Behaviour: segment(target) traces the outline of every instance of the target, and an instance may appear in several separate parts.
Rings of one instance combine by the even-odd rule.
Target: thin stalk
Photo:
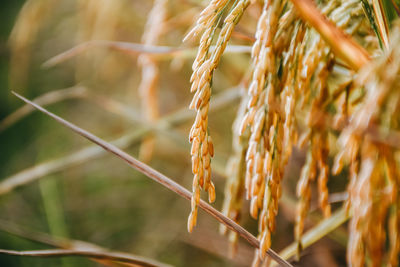
[[[136,256],[128,255],[121,253],[106,252],[90,251],[71,250],[63,249],[35,250],[29,251],[20,251],[0,249],[0,254],[12,255],[17,256],[42,257],[63,257],[70,256],[87,257],[97,259],[107,260],[126,263],[132,264],[136,266],[157,267],[166,267],[171,265],[163,264],[159,263],[155,261]]]
[[[370,5],[368,0],[361,0],[365,14],[369,21],[371,26],[375,33],[378,39],[379,44],[381,49],[385,48],[384,47],[382,37],[378,29],[378,28],[375,17],[373,13],[373,11]]]
[[[0,181],[0,196],[9,192],[20,186],[27,184],[41,178],[42,177],[97,158],[107,153],[104,150],[97,146],[89,146],[80,150],[58,159],[48,161],[26,169],[5,178]],[[195,114],[185,108],[184,108],[159,120],[154,124],[149,124],[132,132],[128,133],[117,139],[110,142],[121,149],[125,149],[153,130],[165,130],[194,118]],[[216,111],[228,106],[240,97],[240,88],[229,90],[218,95],[212,100],[212,104],[210,108],[210,112]],[[134,120],[137,117],[132,114],[130,118]]]
[[[317,225],[313,228],[308,231],[302,236],[301,241],[302,247],[305,248],[310,246],[337,228],[349,219],[350,216],[348,215],[345,207],[343,207],[332,214],[330,217],[323,220]],[[283,258],[287,260],[296,255],[298,248],[298,242],[294,242],[280,252],[279,255]]]
[[[20,226],[5,220],[0,219],[0,231],[2,231],[31,241],[51,246],[53,247],[71,250],[86,251],[93,251],[97,252],[110,251],[106,248],[102,247],[95,244],[79,240],[75,240],[63,238],[55,237],[45,233],[33,231]],[[121,266],[121,264],[129,266],[133,266],[131,264],[118,262],[117,264],[109,260],[102,259],[98,259],[90,258],[94,261],[102,264],[108,266]],[[115,251],[110,253],[117,253],[120,255],[124,255],[137,258],[138,256],[130,253]],[[150,262],[156,262],[152,259],[145,259]],[[162,265],[167,266],[162,263],[157,263],[161,266]],[[146,258],[139,256],[142,260]]]
[[[93,48],[105,48],[117,50],[132,56],[136,56],[142,54],[147,54],[151,55],[155,58],[161,60],[161,59],[168,60],[174,58],[190,58],[196,56],[197,48],[183,48],[163,46],[153,46],[134,43],[110,41],[102,41],[96,40],[82,43],[66,51],[47,60],[42,66],[46,68],[52,67]],[[232,45],[227,47],[226,52],[229,53],[251,53],[251,46]]]
[[[190,201],[192,197],[192,193],[171,179],[145,164],[141,162],[115,146],[88,132],[52,113],[14,92],[12,93],[25,102],[31,105],[40,111],[49,116],[61,124],[111,153],[127,163],[131,167],[142,173],[148,177],[164,186],[184,198]],[[230,230],[234,231],[256,248],[260,248],[260,241],[249,232],[229,218],[227,217],[207,203],[201,200],[199,204],[199,207],[208,213],[221,223],[225,224]],[[267,252],[268,255],[282,266],[292,266],[290,263],[280,257],[277,253],[270,249]]]
[[[35,102],[43,106],[49,105],[67,99],[84,97],[87,93],[87,89],[82,86],[76,86],[68,88],[52,91],[44,94],[34,99]],[[20,120],[27,115],[31,113],[34,109],[29,105],[24,105],[0,121],[0,132],[4,131],[12,125]]]
[[[391,2],[396,12],[398,17],[400,17],[400,8],[396,2],[395,0],[391,0]]]
[[[389,30],[388,23],[385,12],[384,13],[383,5],[381,0],[372,0],[372,3],[373,9],[377,23],[378,30],[386,50],[389,48],[389,38],[388,34]]]
[[[344,247],[348,246],[347,245],[348,239],[348,234],[346,230],[344,229],[339,228],[334,231],[327,234],[327,237],[336,242],[340,245]],[[296,199],[291,197],[287,194],[282,194],[281,201],[285,206],[285,208],[293,214],[293,220],[295,219],[294,217],[296,212],[295,212],[297,201]],[[310,213],[308,218],[313,224],[312,228],[310,226],[310,231],[317,225],[323,221],[328,219],[331,217],[327,218],[323,218],[319,215],[310,211]]]

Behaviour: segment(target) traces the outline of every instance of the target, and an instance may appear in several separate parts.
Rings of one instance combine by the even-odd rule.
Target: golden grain
[[[211,158],[214,154],[213,143],[208,131],[208,116],[209,102],[211,95],[211,86],[213,73],[217,66],[229,40],[233,31],[235,25],[237,24],[250,1],[246,0],[241,0],[235,3],[225,18],[223,26],[219,32],[214,50],[210,51],[211,44],[219,19],[222,15],[222,13],[228,2],[223,0],[221,1],[211,1],[202,13],[201,13],[196,25],[187,36],[187,38],[197,35],[204,30],[201,37],[197,55],[192,66],[193,72],[190,80],[192,84],[190,91],[195,93],[189,107],[197,111],[197,116],[189,135],[189,140],[192,144],[191,155],[192,153],[192,170],[194,175],[193,192],[199,192],[200,188],[208,192],[209,200],[212,203],[215,199],[215,187],[211,179]],[[189,216],[189,230],[192,230],[196,220],[196,216]],[[197,210],[198,198],[192,206],[192,213]]]
[[[349,227],[349,245],[347,253],[348,262],[354,266],[364,266],[366,255],[369,255],[372,266],[380,266],[384,262],[393,266],[398,264],[399,247],[398,232],[398,210],[392,213],[389,208],[398,206],[398,182],[399,172],[395,158],[395,151],[385,145],[374,142],[370,139],[369,128],[373,127],[397,129],[398,125],[396,116],[400,106],[400,97],[397,90],[400,85],[400,63],[398,59],[400,54],[397,44],[400,39],[400,33],[392,35],[391,49],[361,70],[358,76],[357,85],[365,88],[366,92],[364,99],[352,116],[349,125],[342,131],[339,141],[343,148],[343,156],[351,165],[351,178],[349,186],[349,206],[353,214]],[[386,232],[386,225],[389,213],[389,224],[388,233],[390,246],[387,257],[385,256]]]

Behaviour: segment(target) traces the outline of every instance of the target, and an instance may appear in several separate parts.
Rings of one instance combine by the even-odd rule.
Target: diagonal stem
[[[372,3],[373,9],[377,23],[379,33],[384,45],[385,49],[389,48],[388,25],[387,19],[385,15],[382,3],[382,1],[378,0],[373,0]]]
[[[45,162],[21,171],[5,178],[0,181],[0,196],[7,193],[18,187],[34,181],[46,175],[63,170],[69,167],[98,158],[106,153],[104,150],[97,146],[89,146],[80,150],[63,157]],[[154,124],[143,125],[143,127],[128,133],[117,139],[111,141],[112,144],[123,149],[127,148],[145,135],[154,130],[159,130],[165,132],[173,126],[179,125],[193,118],[193,113],[184,108],[177,111],[160,119]],[[238,99],[241,91],[240,87],[219,93],[212,101],[213,104],[209,111],[217,111],[229,105]],[[136,120],[136,115],[131,110],[127,110],[125,106],[117,105],[115,101],[108,99],[106,103],[98,103],[102,106],[111,111],[120,115],[123,114],[132,120]],[[105,97],[100,98],[95,96],[90,98],[96,102],[104,102]]]
[[[137,256],[128,255],[123,253],[117,253],[102,251],[95,251],[87,250],[89,251],[79,250],[57,249],[42,250],[20,251],[0,249],[0,254],[4,254],[18,256],[43,257],[55,257],[76,256],[87,257],[97,259],[114,261],[132,264],[136,266],[157,267],[166,267],[171,265],[163,264],[153,261]]]
[[[101,247],[95,244],[84,241],[61,238],[52,236],[45,233],[32,231],[20,226],[5,220],[0,219],[0,231],[3,231],[9,234],[13,235],[35,242],[48,245],[57,248],[78,251],[108,252],[111,255],[122,255],[142,260],[142,261],[149,262],[156,264],[161,267],[162,266],[170,266],[163,263],[158,262],[152,259],[141,256],[135,255],[130,253],[115,251],[109,251],[107,248]],[[116,266],[120,267],[121,265],[125,266],[132,266],[132,263],[114,262],[108,259],[101,259],[91,258],[92,261],[97,262],[110,267]]]
[[[98,145],[107,151],[113,154],[125,162],[130,166],[184,198],[191,201],[192,193],[171,179],[138,160],[111,144],[73,124],[52,113],[14,92],[13,94],[25,102],[31,105],[40,111],[56,120],[58,122],[92,142]],[[220,222],[226,225],[230,230],[234,231],[256,248],[260,248],[260,243],[258,239],[242,227],[205,202],[201,200],[198,206],[201,208]],[[277,253],[270,249],[266,252],[270,257],[276,261],[282,266],[292,266],[292,265],[280,257]]]
[[[82,86],[78,85],[69,88],[51,91],[40,96],[33,100],[43,106],[55,103],[63,100],[75,98],[84,97],[88,90]],[[15,111],[4,118],[0,120],[0,132],[4,131],[12,125],[20,120],[30,113],[33,109],[30,105],[25,105]]]
[[[304,249],[305,248],[310,246],[337,228],[349,219],[350,215],[347,212],[345,207],[343,207],[337,211],[328,218],[324,219],[317,225],[304,234],[301,239],[301,243]],[[297,242],[294,242],[279,253],[282,258],[287,259],[293,256],[297,253]]]

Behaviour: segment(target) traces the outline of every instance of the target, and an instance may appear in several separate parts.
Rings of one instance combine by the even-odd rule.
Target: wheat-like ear
[[[210,0],[183,41],[198,36],[199,44],[197,48],[177,48],[158,45],[166,21],[167,0],[154,0],[142,38],[143,44],[98,40],[94,39],[112,39],[120,22],[119,12],[124,6],[127,0],[86,0],[78,2],[78,34],[83,43],[46,62],[44,66],[52,66],[94,48],[114,49],[131,56],[138,56],[143,81],[139,86],[145,119],[134,117],[131,110],[113,100],[85,93],[84,97],[111,112],[141,123],[140,127],[109,143],[44,109],[43,105],[70,97],[81,96],[79,92],[69,94],[61,91],[52,99],[38,98],[39,104],[14,94],[28,104],[22,108],[34,107],[96,144],[61,158],[52,160],[21,171],[0,181],[0,195],[52,173],[95,158],[107,151],[192,203],[187,226],[190,233],[196,225],[199,207],[221,222],[221,232],[226,233],[234,246],[241,235],[255,250],[253,266],[268,265],[271,259],[284,266],[292,266],[286,261],[289,257],[300,256],[301,251],[349,220],[348,236],[342,236],[341,243],[347,246],[347,263],[352,266],[399,266],[400,252],[400,47],[400,23],[392,19],[400,12],[395,0],[267,0],[257,2],[253,0]],[[230,69],[228,63],[221,66],[229,78],[237,73],[236,66],[242,64],[240,71],[248,70],[241,82],[245,89],[233,128],[233,152],[227,166],[225,197],[221,213],[200,198],[201,189],[207,191],[210,203],[215,200],[216,192],[211,173],[211,162],[214,155],[214,148],[207,122],[218,96],[212,99],[213,77],[223,55],[229,52],[252,53],[237,60],[226,60],[235,67]],[[170,128],[190,119],[195,119],[189,135],[193,177],[192,192],[121,150],[146,135],[150,135],[141,148],[141,159],[148,162],[153,146],[151,136],[155,133],[166,135],[186,149],[188,144],[182,141],[182,136]],[[193,58],[191,85],[192,99],[190,109],[159,119],[156,91],[159,76],[158,61]],[[37,16],[56,2],[53,0],[27,0],[10,38],[12,53],[11,79],[23,82],[29,55],[26,45],[34,40],[45,16]],[[280,201],[294,214],[294,241],[278,255],[271,249],[273,233],[278,226],[276,220]],[[29,256],[66,256],[73,255],[106,259],[107,263],[119,264],[119,261],[150,265],[119,254],[72,250],[18,251],[0,250],[3,254]],[[349,177],[343,207],[331,206],[333,187],[328,189],[328,180],[342,173]],[[257,238],[239,225],[244,198],[249,200],[249,215],[258,221]],[[298,175],[286,170],[295,145],[302,149],[295,153],[305,158]],[[177,33],[176,26],[193,21],[193,8],[169,20],[167,27]],[[17,113],[0,123],[0,131],[27,113]],[[282,185],[287,175],[296,176],[295,196],[291,196],[292,181],[288,181],[288,187]],[[232,36],[245,46],[227,46]],[[307,231],[306,218],[315,223],[320,220],[323,214],[323,220]],[[222,168],[218,158],[212,166],[218,174]],[[86,72],[85,64],[78,64],[77,73]],[[251,3],[241,26],[235,27]],[[251,67],[243,65],[246,59],[251,61]],[[17,70],[15,63],[20,61],[23,67]],[[233,103],[231,98],[223,98],[225,103]],[[249,37],[254,28],[255,38]],[[319,207],[318,214],[311,214]]]
[[[331,214],[327,183],[330,171],[328,161],[331,145],[328,139],[330,132],[329,124],[322,115],[330,104],[335,103],[337,98],[330,87],[339,87],[336,94],[341,95],[339,99],[339,110],[335,119],[336,127],[343,124],[348,114],[348,96],[353,87],[352,80],[345,80],[334,85],[328,81],[336,74],[334,69],[338,58],[344,61],[351,68],[357,70],[369,62],[369,57],[365,50],[352,39],[350,35],[364,34],[361,25],[361,7],[357,1],[333,1],[320,3],[321,12],[318,11],[314,3],[308,0],[292,0],[293,6],[285,1],[272,0],[266,1],[257,26],[255,43],[252,50],[253,74],[248,90],[249,99],[246,112],[242,119],[240,130],[242,134],[250,132],[244,163],[233,162],[237,174],[244,164],[246,171],[244,184],[247,199],[251,200],[250,205],[250,215],[259,220],[259,237],[261,246],[253,264],[257,265],[271,244],[271,234],[275,228],[275,217],[278,211],[278,201],[281,194],[281,181],[286,163],[291,154],[292,147],[297,141],[297,120],[302,120],[305,129],[298,142],[302,146],[307,146],[307,158],[297,186],[297,195],[300,199],[296,213],[295,236],[298,243],[298,254],[302,247],[301,241],[304,228],[304,222],[309,210],[312,181],[317,180],[319,205],[326,218]],[[227,193],[228,201],[237,190],[230,181],[230,189]],[[356,159],[351,167],[352,177],[358,173],[358,165]],[[298,110],[305,111],[305,119],[295,115]],[[337,173],[341,167],[343,160],[338,160],[335,168]],[[347,18],[350,14],[355,17],[352,21]],[[297,16],[305,20],[307,24],[302,23]],[[224,209],[229,211],[229,205]]]
[[[400,84],[400,50],[398,44],[400,40],[400,27],[394,27],[391,39],[390,48],[381,56],[361,69],[358,75],[357,84],[366,89],[366,95],[363,101],[353,115],[349,125],[341,133],[339,140],[344,152],[338,156],[346,159],[351,165],[351,178],[349,186],[349,200],[348,205],[354,214],[350,222],[349,229],[350,238],[347,254],[348,262],[354,266],[363,266],[367,255],[369,255],[372,265],[378,266],[384,263],[391,266],[397,266],[400,249],[400,241],[398,233],[399,225],[399,197],[398,190],[400,173],[396,159],[397,149],[389,147],[385,144],[372,140],[369,130],[372,125],[378,125],[378,133],[390,129],[398,130],[399,125],[400,95],[398,91]],[[388,236],[390,244],[388,253],[385,257],[386,240]],[[386,225],[388,218],[390,222],[387,235]]]
[[[141,162],[115,146],[88,132],[50,112],[42,107],[34,103],[14,92],[11,92],[26,103],[31,105],[38,110],[51,117],[61,124],[82,136],[118,157],[130,166],[179,195],[187,200],[191,200],[193,196],[189,191],[171,179],[160,173],[149,166]],[[231,230],[236,232],[253,246],[257,248],[260,246],[259,241],[250,233],[242,227],[215,209],[204,201],[200,200],[198,206],[216,219],[221,223],[226,225]],[[268,255],[282,266],[292,266],[292,265],[280,257],[277,253],[270,249],[267,252]]]
[[[200,190],[203,189],[208,192],[209,202],[214,202],[216,196],[214,183],[211,180],[211,159],[214,154],[214,149],[212,140],[208,130],[208,114],[213,72],[216,68],[225,49],[233,31],[234,27],[238,22],[250,2],[249,0],[240,0],[234,3],[226,17],[220,32],[218,36],[214,50],[210,51],[212,40],[223,11],[227,4],[226,0],[219,1],[213,0],[205,9],[201,14],[199,19],[196,25],[188,36],[196,35],[204,29],[200,42],[197,55],[192,66],[193,72],[191,79],[191,92],[195,92],[189,108],[195,109],[197,113],[195,121],[190,131],[189,140],[192,144],[191,150],[192,164],[192,171],[194,176],[192,185],[193,197],[191,201],[191,212],[188,219],[188,231],[191,232],[196,224],[197,220],[197,208],[200,198]]]
[[[259,237],[261,246],[258,254],[255,258],[253,265],[257,264],[259,257],[264,258],[266,251],[271,247],[271,233],[275,228],[275,218],[278,207],[278,200],[280,196],[280,183],[282,176],[282,162],[280,157],[282,149],[282,120],[280,115],[279,104],[276,94],[280,92],[280,84],[276,79],[277,68],[279,57],[274,41],[278,28],[278,23],[283,6],[283,1],[267,1],[264,6],[263,11],[259,20],[256,33],[256,41],[253,46],[252,56],[253,60],[253,76],[248,91],[249,96],[248,110],[242,121],[241,133],[243,133],[247,126],[250,126],[250,132],[249,145],[246,154],[246,169],[245,186],[247,199],[251,199],[250,206],[250,213],[253,218],[259,217]],[[257,214],[261,208],[261,214]]]

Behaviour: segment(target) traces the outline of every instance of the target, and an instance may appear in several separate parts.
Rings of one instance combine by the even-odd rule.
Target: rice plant
[[[34,199],[39,193],[28,189],[38,183],[41,198],[26,205],[10,197],[10,217],[17,221],[22,215],[14,209],[39,203],[44,207],[44,213],[30,215],[49,228],[50,235],[20,229],[10,221],[0,221],[0,230],[56,248],[52,250],[9,248],[11,241],[3,243],[0,253],[21,256],[20,262],[25,265],[23,256],[53,257],[82,256],[104,265],[176,266],[275,266],[399,266],[400,250],[400,153],[400,116],[400,3],[396,0],[263,0],[214,0],[206,1],[172,0],[137,1],[123,0],[81,0],[73,1],[27,0],[20,11],[8,40],[10,58],[9,91],[27,103],[12,114],[15,104],[4,115],[0,127],[3,141],[26,138],[28,131],[14,133],[18,127],[26,127],[36,135],[32,147],[15,149],[5,145],[4,166],[12,166],[1,172],[0,196],[23,194]],[[188,201],[176,204],[175,197],[158,190],[156,184],[140,185],[141,176],[136,174],[134,183],[125,187],[123,177],[132,174],[120,165],[120,160],[179,195]],[[74,224],[86,221],[82,218],[69,219],[77,213],[89,213],[97,203],[104,203],[121,211],[94,216],[85,229],[75,230]],[[98,235],[118,224],[120,220],[131,237],[88,238],[93,244],[76,245],[93,227]],[[60,131],[58,126],[49,122],[48,116],[95,144],[84,148],[81,139]],[[36,109],[42,111],[47,117],[25,118]],[[60,189],[74,194],[83,204],[62,195]],[[84,266],[83,262],[63,260],[58,264]],[[100,159],[107,152],[113,154],[119,161]],[[132,252],[128,255],[102,248],[110,247]],[[43,106],[56,104],[58,108],[53,114]],[[100,173],[105,176],[104,189],[96,179]],[[44,156],[42,161],[31,160],[36,151]],[[143,209],[143,219],[137,224],[138,209]],[[26,155],[20,159],[12,159],[13,152]],[[206,191],[209,204],[202,200],[202,191]],[[12,267],[10,258],[5,256],[3,261]],[[80,175],[88,186],[76,179]],[[91,198],[100,193],[99,201]],[[111,178],[115,175],[119,177],[114,183]],[[33,102],[27,99],[39,95]]]

